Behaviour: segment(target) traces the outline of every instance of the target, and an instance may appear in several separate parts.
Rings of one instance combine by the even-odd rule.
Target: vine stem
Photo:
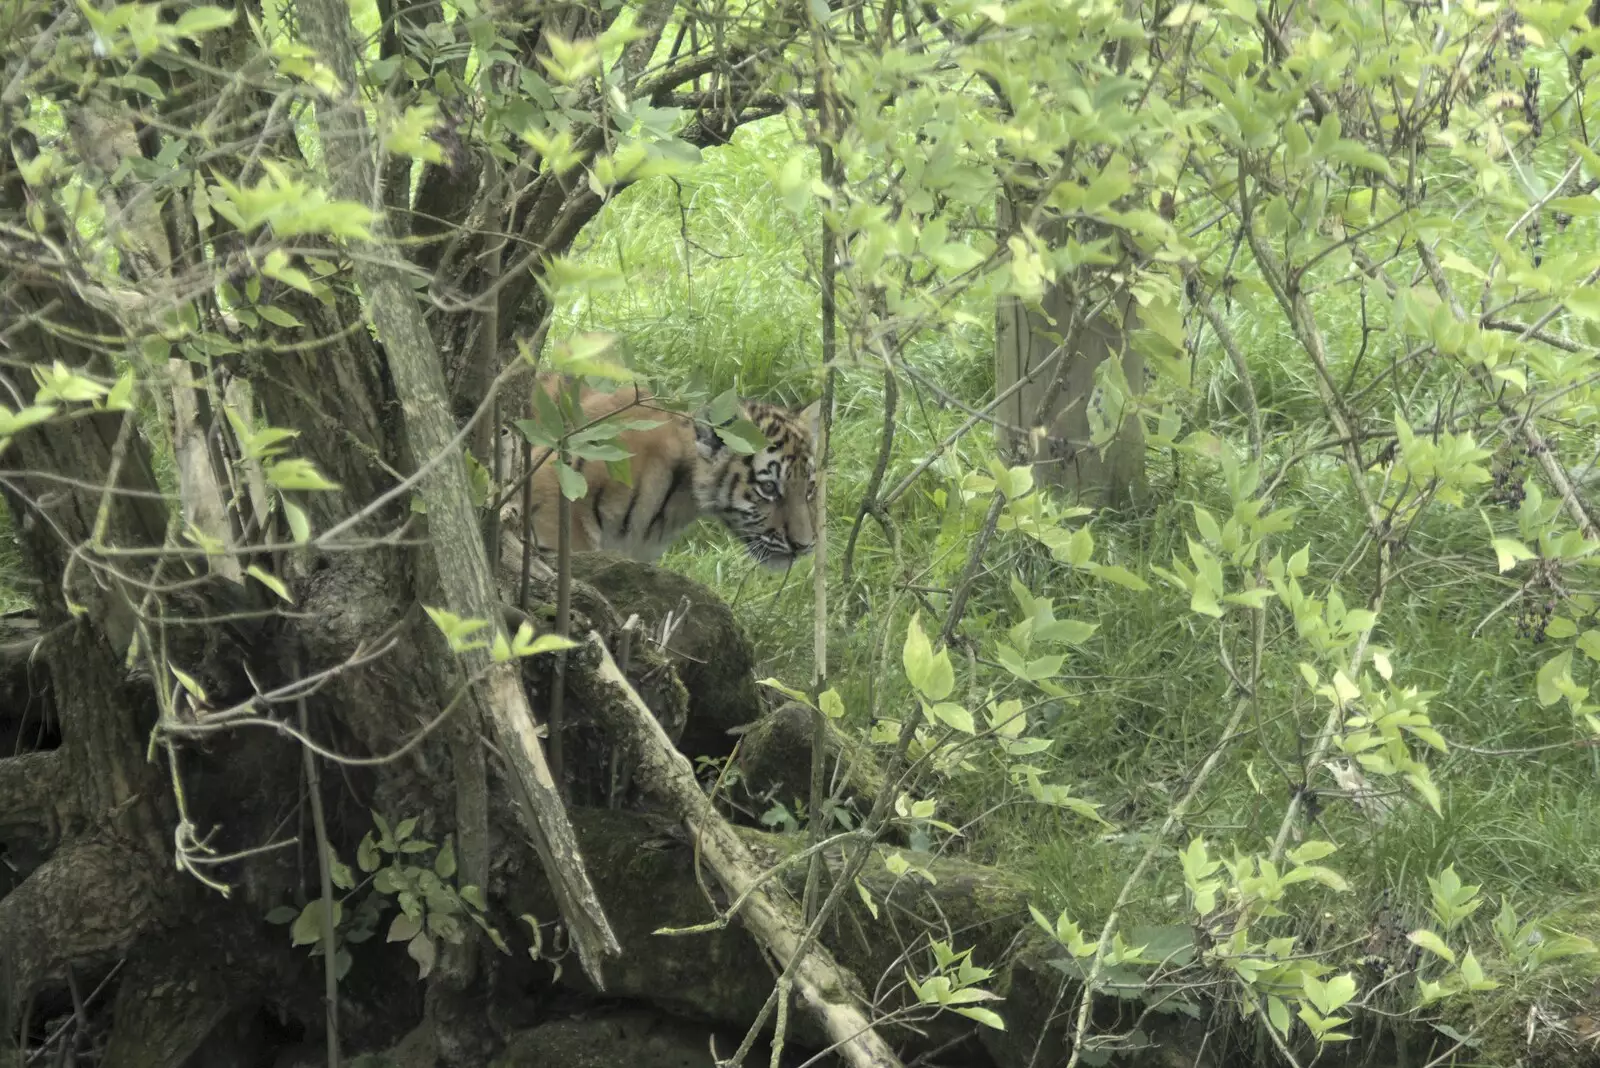
[[[828,684],[827,630],[827,474],[830,458],[834,367],[837,355],[837,309],[838,233],[826,205],[820,213],[820,323],[823,384],[813,449],[816,460],[814,506],[816,519],[813,554],[813,612],[812,745],[809,791],[809,838],[815,846],[828,834],[825,813],[827,799],[826,770],[829,727],[826,714],[821,710],[820,695]],[[821,178],[831,191],[839,186],[835,141],[838,132],[837,111],[825,26],[812,14],[810,28],[816,68],[819,125],[817,137]],[[815,919],[823,870],[823,858],[820,850],[812,857],[802,898],[802,920],[809,923]],[[773,1046],[773,1066],[777,1068],[786,1021],[787,985],[780,979],[777,1032]]]
[[[563,489],[558,495],[557,598],[555,613],[555,632],[559,637],[568,638],[570,629],[571,578],[572,570],[572,503]],[[564,761],[564,742],[563,738],[567,659],[565,649],[555,653],[548,723],[548,748],[550,769],[558,793],[565,802],[567,794]],[[565,466],[569,458],[563,441],[559,462]]]
[[[1163,844],[1186,813],[1188,808],[1217,766],[1222,756],[1237,734],[1245,713],[1252,703],[1248,694],[1239,699],[1220,738],[1209,754],[1185,793],[1171,810],[1159,831],[1141,856],[1133,871],[1127,878],[1102,928],[1090,970],[1085,982],[1075,1023],[1072,1050],[1066,1068],[1077,1068],[1083,1050],[1093,1003],[1093,990],[1102,973],[1106,954],[1118,921],[1133,891]],[[1042,1045],[1045,1029],[1041,1029],[1040,1043],[1035,1048],[1035,1060]]]
[[[316,842],[322,907],[321,920],[321,937],[324,953],[324,989],[327,1059],[328,1068],[339,1068],[338,983],[334,915],[334,898],[330,864],[331,850],[320,786],[320,772],[317,759],[310,748],[302,746],[303,760],[308,783],[314,833]],[[309,719],[306,699],[302,696],[296,700],[300,732],[309,737]]]
[[[1299,343],[1312,362],[1318,394],[1342,442],[1343,456],[1350,480],[1365,510],[1369,533],[1378,547],[1377,576],[1369,607],[1374,621],[1359,634],[1349,661],[1348,675],[1358,677],[1383,600],[1391,565],[1391,544],[1385,519],[1366,482],[1360,450],[1360,440],[1340,398],[1328,365],[1324,339],[1302,290],[1292,282],[1285,267],[1254,228],[1245,167],[1242,161],[1238,174],[1243,230],[1262,274],[1286,315]],[[1335,702],[1319,731],[1304,768],[1306,786],[1325,759],[1345,712],[1342,702]],[[1269,855],[1275,863],[1282,855],[1306,794],[1304,788],[1292,794]]]

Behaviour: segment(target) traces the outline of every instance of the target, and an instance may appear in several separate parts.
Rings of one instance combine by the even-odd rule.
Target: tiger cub
[[[741,400],[740,412],[765,434],[767,447],[751,455],[729,447],[713,428],[686,415],[653,407],[649,393],[628,385],[614,392],[583,391],[580,402],[586,420],[596,421],[610,414],[619,421],[650,420],[659,424],[649,429],[620,431],[614,442],[631,455],[631,486],[613,478],[605,462],[576,460],[573,465],[587,482],[587,494],[572,503],[572,550],[612,550],[644,562],[654,562],[686,529],[703,517],[716,517],[742,541],[752,559],[779,571],[811,551],[815,538],[815,470],[812,445],[818,433],[820,401],[798,411],[756,401]],[[558,543],[559,475],[549,448],[533,447],[532,533],[537,548],[553,551]],[[513,430],[500,436],[508,482],[520,479],[522,435]],[[502,509],[502,529],[512,539],[520,542],[522,494],[519,490]]]

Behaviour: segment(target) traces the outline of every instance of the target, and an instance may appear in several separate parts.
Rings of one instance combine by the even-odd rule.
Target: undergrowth
[[[1435,722],[1453,746],[1436,768],[1442,816],[1401,794],[1378,799],[1393,810],[1382,819],[1350,802],[1326,773],[1309,785],[1320,793],[1304,835],[1335,841],[1354,893],[1325,892],[1293,932],[1337,949],[1329,963],[1352,968],[1370,948],[1379,903],[1393,901],[1406,931],[1426,922],[1427,880],[1449,865],[1492,898],[1472,921],[1474,945],[1492,946],[1488,926],[1503,893],[1521,916],[1547,915],[1577,934],[1600,937],[1600,821],[1592,817],[1600,751],[1575,744],[1567,712],[1535,702],[1533,676],[1545,654],[1537,629],[1519,625],[1516,581],[1489,581],[1482,521],[1474,508],[1433,512],[1408,543],[1373,643],[1394,649],[1395,677],[1434,692]],[[1153,833],[1219,737],[1233,701],[1215,627],[1203,626],[1183,595],[1163,585],[1139,592],[1077,576],[1022,537],[1000,536],[962,627],[971,636],[1014,621],[1009,575],[1056,599],[1058,614],[1099,625],[1058,679],[1071,695],[1039,707],[1061,781],[1100,806],[1110,829],[1032,802],[998,772],[956,780],[942,796],[968,821],[962,847],[975,858],[1025,875],[1047,915],[1063,909],[1097,927]],[[558,327],[617,330],[633,364],[663,392],[714,393],[735,385],[746,395],[803,404],[817,392],[816,219],[794,222],[767,175],[792,149],[789,131],[774,121],[742,129],[729,147],[708,152],[692,179],[646,181],[623,192],[588,230],[579,254],[625,269],[627,288],[563,310]],[[992,434],[983,427],[953,448],[894,509],[898,547],[869,518],[858,542],[853,589],[831,588],[830,679],[860,722],[910,699],[899,674],[899,644],[911,610],[940,619],[977,521],[949,504],[961,473],[986,464]],[[1314,699],[1271,635],[1253,724],[1208,785],[1187,829],[1219,840],[1270,842],[1311,743],[1295,731]],[[754,640],[762,672],[799,684],[811,677],[811,558],[781,576],[759,569],[717,524],[697,526],[662,563],[711,584],[730,599]],[[1142,513],[1096,517],[1097,557],[1141,573],[1181,552],[1195,502],[1228,510],[1218,477],[1154,450],[1147,460],[1152,502]],[[1337,581],[1352,604],[1365,600],[1372,577],[1341,562],[1359,558],[1365,527],[1344,470],[1323,460],[1290,464],[1279,500],[1302,513],[1284,556],[1314,538],[1313,579]],[[829,578],[838,580],[841,553],[876,458],[884,404],[881,369],[848,356],[839,369],[828,492]],[[1267,434],[1267,470],[1286,459],[1278,433],[1320,407],[1291,338],[1235,314],[1231,322],[1249,359]],[[961,403],[980,407],[993,393],[990,329],[927,338],[907,355],[919,373]],[[966,417],[905,381],[887,485],[893,485]],[[1235,376],[1204,334],[1191,418],[1243,440],[1245,422]],[[1179,865],[1169,861],[1130,906],[1131,923],[1178,922],[1184,913]],[[1362,354],[1362,315],[1351,291],[1349,308],[1326,304],[1330,346],[1346,371]],[[1507,985],[1488,999],[1508,1006],[1542,992]],[[1280,611],[1269,627],[1293,628]]]

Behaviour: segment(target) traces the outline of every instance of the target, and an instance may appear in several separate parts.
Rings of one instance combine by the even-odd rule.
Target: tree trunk
[[[330,857],[350,866],[377,813],[458,850],[461,878],[486,884],[490,857],[534,864],[501,761],[531,757],[533,722],[520,716],[521,754],[484,745],[473,708],[420,737],[454,703],[463,673],[422,606],[446,603],[468,546],[475,597],[452,602],[500,620],[453,454],[447,494],[419,479],[433,509],[419,517],[408,480],[455,431],[448,415],[474,409],[506,342],[534,330],[550,304],[538,277],[544,260],[563,255],[605,199],[514,136],[521,120],[448,115],[434,138],[446,150],[410,195],[410,160],[344,139],[307,155],[301,144],[342,128],[323,108],[317,130],[302,129],[329,59],[261,51],[264,8],[246,2],[229,25],[162,43],[160,63],[114,51],[75,7],[19,7],[0,61],[0,269],[0,479],[37,625],[0,627],[0,697],[0,771],[0,1048],[63,1054],[90,1031],[108,1063],[142,1068],[204,1058],[214,1035],[261,1014],[322,1030],[322,964],[264,917],[319,897],[319,842],[312,832],[299,731],[318,750]],[[650,3],[638,13],[621,80],[564,94],[558,110],[581,158],[614,148],[615,92],[640,106],[686,108],[688,145],[723,143],[740,124],[782,109],[775,96],[749,106],[760,80],[719,85],[702,98],[681,88],[719,68],[738,69],[796,32],[783,12],[750,44],[650,64],[673,6]],[[492,967],[438,968],[424,987],[404,945],[363,941],[340,985],[340,1046],[382,1050],[419,1031],[446,1062],[496,1033],[462,1009],[483,992]],[[388,184],[355,194],[385,207],[389,233],[420,239],[369,247],[221,212],[225,186],[259,190],[281,175],[319,188],[329,162],[337,179],[379,173]],[[398,61],[377,121],[393,119],[388,104],[428,97],[448,113],[462,101],[435,72],[463,81],[468,20],[440,21],[436,4],[401,7],[383,0],[382,58]],[[519,54],[507,66],[537,72],[551,32],[568,41],[604,31],[621,7],[569,4],[494,17]],[[640,681],[681,732],[687,698],[665,655],[639,650]],[[57,399],[46,422],[13,424],[55,373],[83,375],[101,394]],[[281,488],[264,475],[274,458],[308,461],[334,488]],[[324,44],[353,34],[348,12],[325,6]],[[124,369],[133,377],[135,411],[103,404]],[[251,456],[244,445],[271,427],[286,458]],[[507,178],[496,191],[478,167],[494,150]],[[193,15],[183,3],[153,15],[169,31]],[[513,675],[500,676],[506,704],[526,703]],[[179,492],[166,495],[155,473],[172,462]],[[345,61],[343,90],[359,85]],[[754,692],[742,678],[725,695]]]
[[[1005,427],[1000,433],[1000,447],[1011,463],[1031,463],[1037,483],[1063,489],[1086,505],[1117,508],[1140,502],[1144,488],[1144,444],[1142,423],[1130,413],[1109,410],[1096,386],[1096,374],[1104,361],[1118,359],[1124,380],[1135,392],[1144,386],[1144,358],[1129,340],[1139,324],[1136,303],[1126,294],[1085,323],[1095,299],[1074,292],[1068,278],[1051,285],[1037,309],[1027,307],[1015,297],[1003,296],[996,302],[996,393],[1002,393],[1022,379],[1028,381],[994,413]],[[1116,428],[1110,440],[1095,444],[1093,425],[1097,422]],[[1012,208],[1002,197],[1000,211],[1002,229],[1012,225]]]

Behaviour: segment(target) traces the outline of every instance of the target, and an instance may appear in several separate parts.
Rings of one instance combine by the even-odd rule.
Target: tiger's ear
[[[813,442],[819,438],[821,431],[821,400],[820,398],[796,414],[797,419],[805,428]]]
[[[697,451],[701,459],[710,460],[725,447],[725,444],[712,426],[706,421],[698,419],[694,422]]]

